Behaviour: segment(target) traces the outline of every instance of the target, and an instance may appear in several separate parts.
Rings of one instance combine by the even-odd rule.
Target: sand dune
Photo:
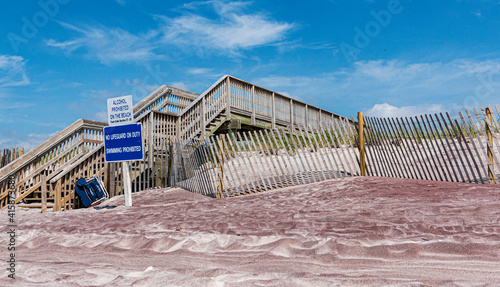
[[[13,283],[20,286],[385,286],[500,286],[500,190],[495,186],[394,179],[356,177],[299,186],[241,197],[213,199],[179,189],[149,190],[133,195],[134,207],[123,207],[123,196],[115,197],[94,209],[42,214],[17,209],[16,218],[19,225],[16,256],[17,260],[16,280],[6,279],[8,272],[4,271],[0,284]],[[8,229],[4,227],[0,230],[5,235]]]

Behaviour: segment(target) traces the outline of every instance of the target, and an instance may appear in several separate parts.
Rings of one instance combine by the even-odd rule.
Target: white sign
[[[108,122],[110,126],[115,126],[120,125],[129,124],[133,123],[133,108],[132,97],[133,96],[130,95],[121,97],[111,98],[107,100],[108,114]]]

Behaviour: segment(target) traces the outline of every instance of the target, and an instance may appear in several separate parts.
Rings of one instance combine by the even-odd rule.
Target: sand
[[[37,286],[500,286],[500,189],[496,186],[367,177],[354,177],[298,186],[235,198],[213,199],[179,189],[147,190],[133,195],[134,207],[124,207],[122,196],[115,197],[95,208],[43,214],[17,209],[16,214],[17,229],[16,280],[6,278],[9,273],[4,267],[0,285]],[[2,226],[1,257],[7,258],[7,226]],[[7,225],[7,212],[4,208],[2,215]]]

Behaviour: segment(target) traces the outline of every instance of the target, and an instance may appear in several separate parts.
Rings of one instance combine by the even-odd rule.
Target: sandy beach
[[[123,207],[123,196],[114,197],[95,208],[41,214],[34,210],[16,209],[16,280],[9,279],[5,267],[0,285],[35,286],[500,286],[500,191],[497,186],[371,177],[354,177],[298,186],[235,198],[213,199],[179,189],[155,189],[133,194],[133,207]],[[1,229],[3,245],[1,258],[8,258],[7,243],[7,211],[3,208],[2,213],[6,223]]]

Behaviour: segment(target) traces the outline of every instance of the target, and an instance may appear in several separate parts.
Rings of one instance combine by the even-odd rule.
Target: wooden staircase
[[[21,207],[40,208],[54,208],[56,199],[50,183],[65,173],[74,172],[74,168],[87,158],[92,157],[103,145],[103,128],[108,125],[105,123],[80,119],[75,122],[52,137],[33,150],[24,155],[0,170],[0,208],[9,204],[9,197],[14,197],[14,203]],[[134,113],[136,117],[155,111],[160,111],[164,113],[170,113],[174,110],[180,111],[196,98],[197,94],[164,85],[134,106]],[[89,177],[93,174],[85,171],[78,176]],[[13,180],[15,189],[9,189],[9,180]]]
[[[145,160],[132,164],[134,174],[139,174],[134,181],[139,182],[143,176],[143,182],[137,190],[164,184],[165,180],[158,178],[159,170],[164,168],[167,154],[164,150],[169,139],[173,137],[185,142],[195,139],[207,139],[210,135],[220,132],[222,125],[236,121],[244,125],[262,128],[287,127],[316,127],[323,123],[330,124],[340,118],[340,116],[230,76],[226,74],[201,95],[164,85],[134,106],[134,121],[142,124],[143,131]],[[93,121],[79,120],[74,123],[32,151],[0,170],[0,207],[7,206],[10,195],[14,195],[16,205],[22,202],[32,207],[42,205],[42,212],[51,206],[56,211],[77,208],[79,203],[74,194],[74,183],[79,177],[101,176],[111,197],[121,193],[121,169],[118,163],[105,163],[102,128],[108,124]],[[13,179],[15,183],[14,190],[9,189],[9,179]]]

